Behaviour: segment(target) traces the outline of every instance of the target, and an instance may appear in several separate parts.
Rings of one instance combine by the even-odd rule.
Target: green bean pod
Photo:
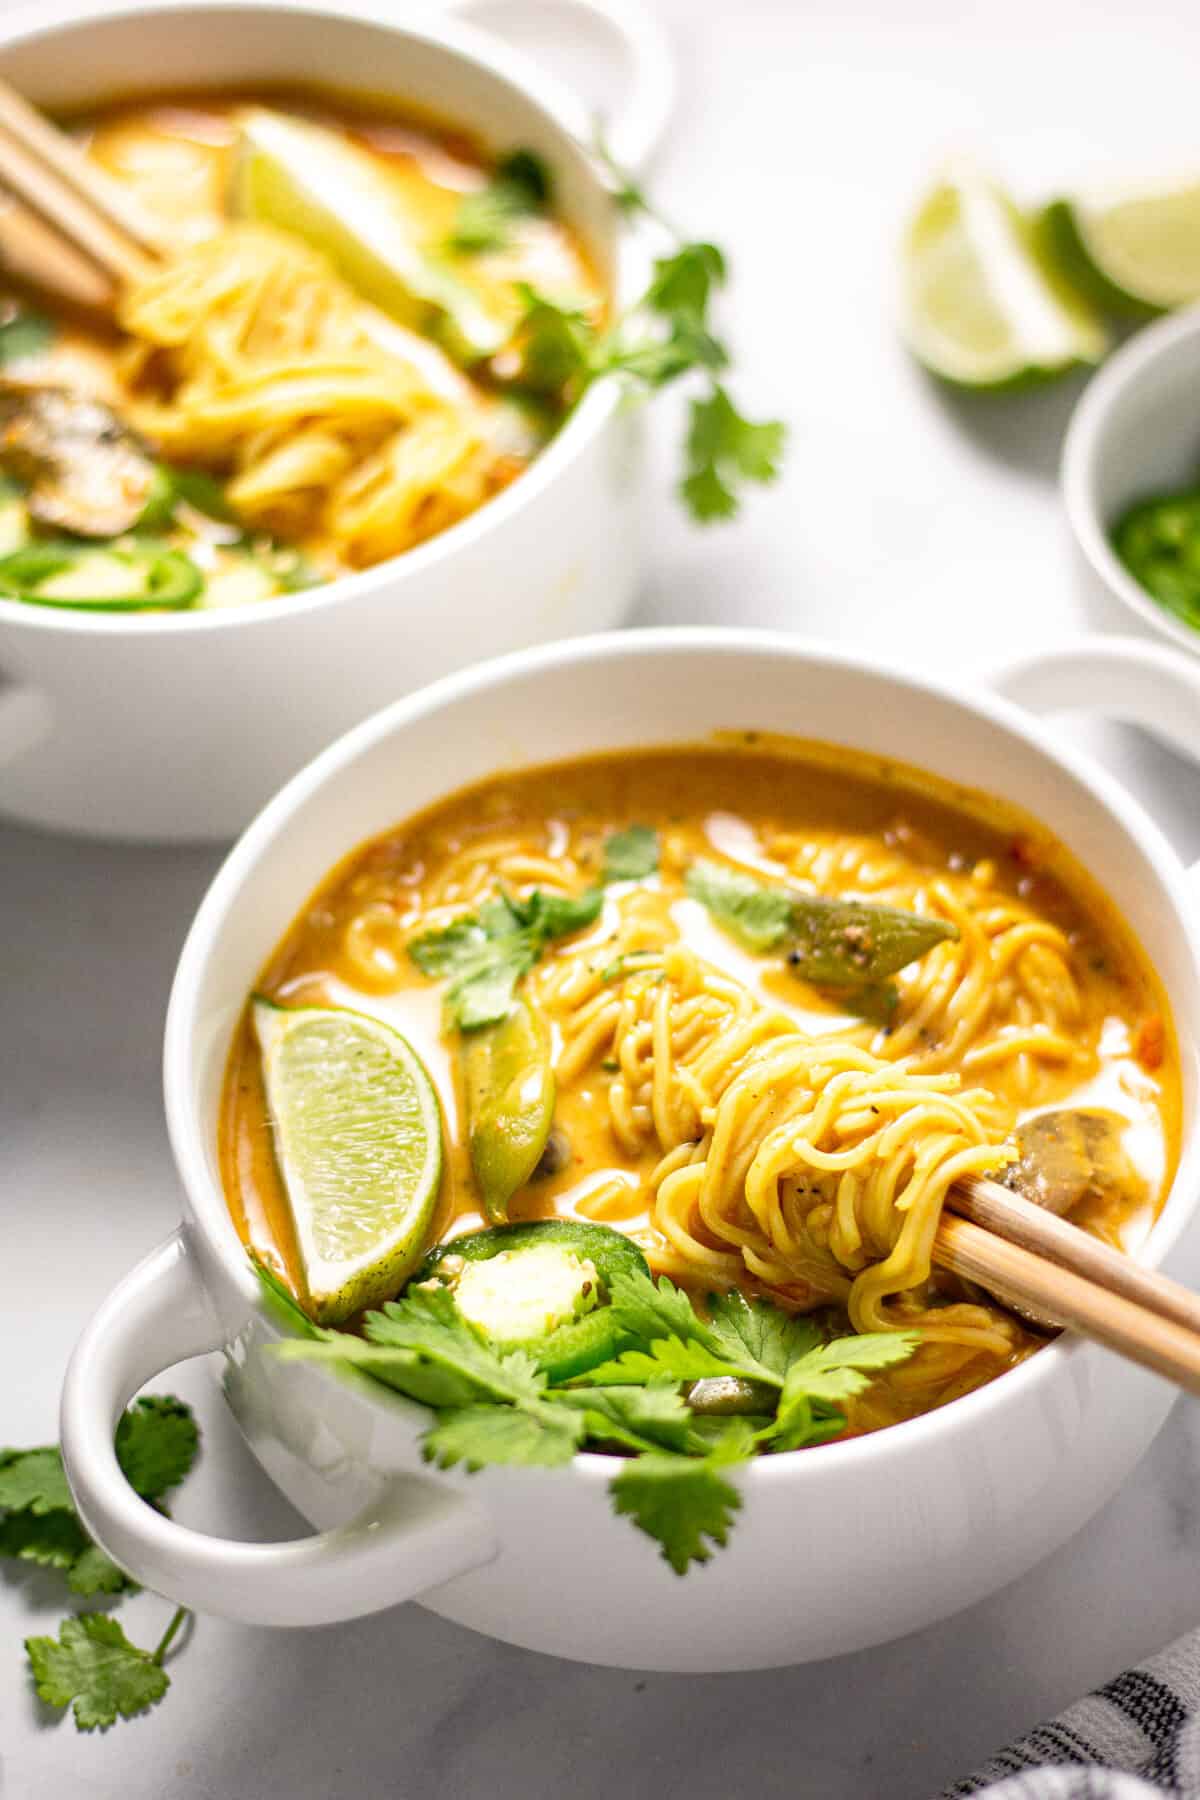
[[[544,1025],[525,1001],[519,998],[502,1021],[461,1035],[460,1060],[466,1103],[470,1157],[486,1215],[493,1223],[506,1221],[511,1197],[530,1179],[545,1149],[553,1121],[556,1094],[549,1036]]]

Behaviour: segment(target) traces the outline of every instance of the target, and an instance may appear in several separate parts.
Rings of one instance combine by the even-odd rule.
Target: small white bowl
[[[234,610],[143,616],[36,607],[0,597],[0,813],[43,826],[91,836],[180,841],[234,836],[280,784],[333,737],[393,698],[482,656],[620,624],[635,596],[641,565],[638,419],[612,382],[592,388],[526,474],[467,519],[400,557],[304,593]],[[647,246],[621,226],[605,182],[581,145],[591,130],[585,110],[541,71],[494,39],[457,21],[376,0],[86,0],[43,0],[37,8],[0,20],[0,74],[39,106],[64,110],[115,94],[307,82],[389,98],[466,126],[492,149],[526,144],[545,157],[555,175],[559,205],[621,302],[644,282]],[[574,8],[607,23],[625,46],[631,71],[615,138],[645,155],[665,117],[671,84],[653,27],[628,0],[575,0]]]
[[[1078,555],[1078,571],[1089,616],[1102,628],[1128,631],[1132,621],[1200,656],[1200,631],[1193,630],[1160,606],[1122,563],[1111,544],[1109,532],[1126,508],[1140,498],[1200,483],[1200,306],[1165,318],[1141,331],[1118,352],[1089,384],[1073,415],[1065,441],[1061,471],[1062,492]]]

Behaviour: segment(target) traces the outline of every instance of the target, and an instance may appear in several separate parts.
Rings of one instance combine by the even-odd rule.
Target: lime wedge
[[[293,1217],[313,1317],[323,1324],[338,1324],[362,1308],[391,1297],[420,1258],[438,1192],[442,1166],[441,1116],[436,1093],[425,1068],[404,1038],[382,1022],[348,1010],[318,1008],[284,1009],[259,999],[252,1007],[278,1161]]]
[[[1200,178],[1194,178],[1090,198],[1062,198],[1045,207],[1038,224],[1041,240],[1065,276],[1096,304],[1119,315],[1141,318],[1200,299]]]
[[[999,187],[971,168],[954,168],[928,193],[909,225],[903,245],[904,333],[911,350],[928,370],[951,383],[969,388],[998,388],[1047,379],[1078,365],[1098,362],[1107,348],[1106,332],[1041,259],[1029,221]]]
[[[369,154],[326,128],[257,107],[239,114],[240,131],[234,157],[230,202],[233,215],[292,233],[323,253],[348,283],[385,313],[414,330],[431,330],[456,359],[470,364],[493,355],[510,338],[515,321],[471,289],[429,244],[430,225],[406,193]]]

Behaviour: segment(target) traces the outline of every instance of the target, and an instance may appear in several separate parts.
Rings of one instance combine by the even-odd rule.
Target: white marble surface
[[[1134,163],[1194,139],[1197,22],[1176,0],[1011,0],[1003,7],[891,0],[659,0],[681,57],[683,110],[657,179],[665,205],[734,251],[746,400],[786,411],[794,430],[786,480],[729,531],[690,532],[665,496],[671,421],[660,420],[662,485],[641,622],[766,622],[956,665],[1060,636],[1077,623],[1052,475],[1071,390],[967,405],[938,398],[903,361],[886,321],[892,237],[905,203],[943,149],[973,143],[1027,189],[1115,157]],[[273,1800],[346,1795],[518,1796],[811,1795],[826,1800],[922,1800],[1019,1729],[1199,1621],[1200,1413],[1181,1403],[1142,1468],[1084,1533],[1046,1564],[992,1601],[911,1640],[824,1665],[728,1678],[643,1676],[571,1665],[498,1646],[410,1607],[344,1628],[276,1635],[202,1619],[171,1665],[175,1689],[155,1715],[87,1740],[40,1708],[25,1684],[19,1639],[60,1616],[52,1581],[22,1570],[0,1576],[0,1794],[7,1800]],[[0,1193],[4,1210],[0,1436],[19,1445],[53,1437],[58,1386],[71,1342],[104,1290],[175,1221],[178,1199],[160,1111],[159,1030],[174,957],[217,854],[92,847],[0,826]],[[207,1452],[178,1510],[191,1523],[248,1536],[288,1535],[297,1524],[240,1447],[201,1364],[170,1377],[202,1412]],[[1131,731],[1073,726],[1121,772],[1187,855],[1200,849],[1196,773]],[[134,1636],[157,1637],[166,1607],[144,1595],[122,1609]],[[836,1544],[807,1545],[798,1520],[796,1557],[837,1555]]]

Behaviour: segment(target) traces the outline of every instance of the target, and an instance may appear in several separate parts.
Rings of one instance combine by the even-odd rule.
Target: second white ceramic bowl
[[[1171,996],[1184,1064],[1185,1138],[1179,1173],[1144,1255],[1185,1275],[1195,1258],[1200,1132],[1197,1127],[1200,961],[1196,895],[1163,837],[1112,779],[1010,701],[958,681],[913,676],[793,638],[765,634],[686,631],[624,634],[527,652],[449,679],[390,708],[329,749],[267,808],[232,852],[204,902],[182,955],[169,1011],[165,1066],[168,1121],[186,1196],[184,1225],[107,1299],[75,1351],[63,1399],[62,1440],[68,1473],[88,1529],[139,1580],[182,1603],[258,1623],[315,1625],[417,1597],[440,1614],[515,1643],[579,1660],[681,1671],[747,1668],[831,1656],[911,1631],[986,1595],[1051,1551],[1098,1509],[1148,1446],[1175,1397],[1166,1383],[1090,1344],[1063,1339],[985,1388],[934,1413],[854,1441],[759,1460],[739,1478],[743,1503],[728,1547],[681,1580],[609,1501],[613,1459],[588,1453],[563,1469],[500,1469],[433,1476],[419,1458],[425,1413],[379,1387],[271,1355],[278,1328],[266,1312],[222,1194],[216,1145],[220,1095],[230,1039],[261,964],[325,873],[366,839],[495,769],[603,750],[701,740],[722,727],[800,734],[917,764],[965,787],[991,790],[1040,817],[1102,881],[1149,952]],[[112,1433],[119,1411],[138,1387],[184,1357],[223,1348],[228,1400],[264,1469],[323,1534],[283,1544],[239,1544],[187,1530],[138,1501],[116,1465]],[[999,684],[1040,711],[1094,691],[1200,751],[1200,681],[1193,666],[1162,649],[1117,641],[1034,658]]]
[[[1100,627],[1128,631],[1133,627],[1169,640],[1193,655],[1200,655],[1200,634],[1172,616],[1151,597],[1115,554],[1108,533],[1126,508],[1141,498],[1200,483],[1200,307],[1164,318],[1136,334],[1090,382],[1073,414],[1062,457],[1062,493],[1078,559],[1078,573],[1088,614]]]
[[[400,558],[308,593],[225,612],[146,616],[56,610],[0,599],[0,812],[38,825],[102,837],[183,840],[233,836],[287,777],[333,737],[386,702],[450,670],[499,651],[619,624],[634,599],[641,554],[638,420],[611,383],[594,387],[526,474],[470,518]],[[432,14],[397,22],[392,8],[367,0],[99,0],[48,0],[33,11],[0,21],[0,73],[29,98],[50,109],[69,109],[117,93],[319,82],[334,89],[389,97],[466,126],[492,148],[530,145],[554,170],[558,203],[618,296],[635,291],[645,250],[619,226],[605,186],[579,144],[591,129],[585,113],[552,79],[488,36]],[[666,88],[661,59],[644,68],[654,33],[629,37],[635,149],[648,150]],[[595,0],[618,29],[637,9]]]

